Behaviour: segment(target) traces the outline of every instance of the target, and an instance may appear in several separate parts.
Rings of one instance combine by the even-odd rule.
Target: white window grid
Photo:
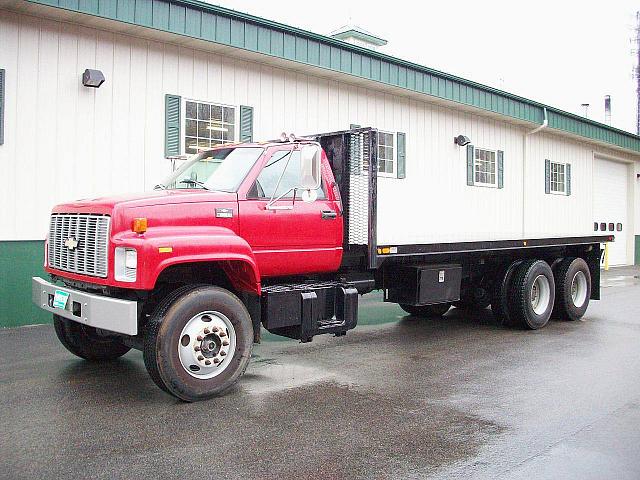
[[[484,186],[497,187],[497,151],[479,148],[474,148],[474,184]]]
[[[378,139],[378,176],[395,176],[395,165],[396,161],[395,156],[395,146],[394,148],[395,141],[394,134],[390,132],[378,131],[377,135]]]
[[[561,163],[550,161],[550,189],[551,193],[565,194],[566,189],[566,165],[563,163]]]
[[[183,103],[184,119],[183,150],[188,156],[221,144],[232,143],[236,141],[238,114],[235,106],[186,98]]]

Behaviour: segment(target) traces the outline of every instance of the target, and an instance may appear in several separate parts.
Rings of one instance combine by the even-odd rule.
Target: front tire
[[[75,355],[89,361],[108,361],[113,360],[127,353],[131,348],[122,343],[119,339],[111,336],[105,336],[98,334],[95,328],[55,315],[53,315],[54,329],[59,340],[66,349]]]
[[[162,389],[182,400],[190,402],[206,399],[221,395],[234,385],[247,368],[253,345],[253,328],[251,318],[244,304],[232,293],[222,288],[213,286],[188,286],[177,290],[160,303],[149,320],[145,330],[143,352],[145,365],[153,381]]]
[[[573,321],[580,319],[585,314],[588,307],[591,294],[591,276],[587,263],[581,258],[566,258],[555,268],[556,299],[553,317]]]
[[[411,315],[419,317],[429,318],[433,318],[440,317],[447,313],[451,306],[451,304],[447,303],[442,303],[444,304],[439,304],[416,306],[404,304],[400,304],[400,306],[403,310]]]
[[[509,313],[515,324],[530,329],[538,329],[543,327],[547,324],[553,309],[555,297],[555,285],[553,273],[549,265],[544,260],[526,260],[516,270],[510,290]]]

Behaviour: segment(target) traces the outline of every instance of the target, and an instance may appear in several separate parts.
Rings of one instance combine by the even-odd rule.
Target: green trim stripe
[[[640,137],[624,131],[490,87],[335,39],[243,13],[193,0],[28,0],[33,3],[51,6],[79,13],[83,13],[238,48],[347,74],[470,106],[536,124],[542,124],[544,115],[543,110],[547,108],[549,115],[549,127],[640,153]]]

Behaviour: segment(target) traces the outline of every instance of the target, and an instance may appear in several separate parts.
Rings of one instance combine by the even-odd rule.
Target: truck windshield
[[[165,189],[203,189],[230,192],[235,192],[244,178],[263,152],[264,148],[254,147],[239,147],[235,148],[221,148],[204,152],[187,161],[179,169],[174,172],[161,184],[156,186]]]

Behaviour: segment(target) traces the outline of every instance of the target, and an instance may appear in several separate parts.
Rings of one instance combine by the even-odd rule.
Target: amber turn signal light
[[[145,233],[147,229],[147,218],[134,218],[132,222],[132,231],[136,233],[141,234]]]

